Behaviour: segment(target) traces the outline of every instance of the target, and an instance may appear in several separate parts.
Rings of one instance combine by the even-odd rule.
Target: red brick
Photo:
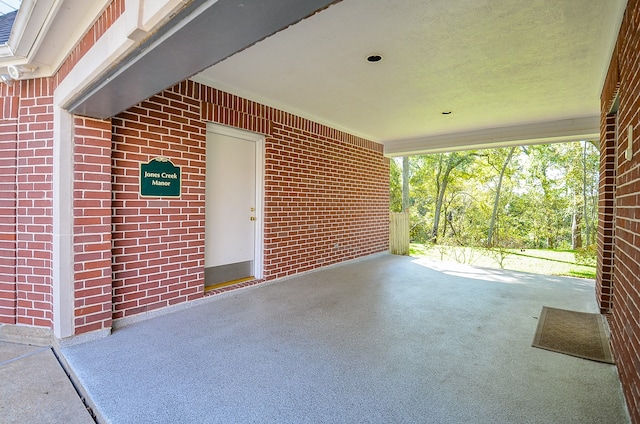
[[[632,423],[640,423],[640,340],[638,336],[640,332],[640,283],[638,279],[640,268],[640,238],[637,209],[640,203],[639,142],[639,131],[634,131],[633,145],[635,154],[631,160],[625,159],[624,152],[628,142],[626,129],[630,124],[640,129],[637,112],[640,107],[640,59],[637,47],[640,42],[640,2],[635,0],[628,3],[601,96],[601,147],[598,243],[599,262],[597,280],[597,295],[603,312],[610,312],[611,342]],[[619,107],[615,116],[609,116],[615,97],[619,95]],[[616,145],[619,149],[616,157]],[[616,133],[621,139],[616,140]]]

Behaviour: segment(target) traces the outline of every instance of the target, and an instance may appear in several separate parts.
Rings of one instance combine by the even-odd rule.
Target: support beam
[[[170,21],[148,37],[141,45],[102,75],[91,85],[65,106],[71,113],[102,119],[106,119],[175,84],[182,81],[238,52],[334,3],[337,0],[253,0],[202,0],[193,2],[183,9]]]
[[[385,156],[390,157],[447,152],[464,150],[508,147],[520,145],[526,145],[599,139],[600,119],[598,115],[586,117],[534,123],[498,128],[485,129],[474,131],[446,134],[423,138],[387,142],[383,143],[385,147]]]

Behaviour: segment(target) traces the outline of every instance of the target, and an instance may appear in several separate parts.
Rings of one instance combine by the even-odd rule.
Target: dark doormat
[[[579,312],[553,308],[543,306],[538,325],[532,346],[604,363],[614,363],[603,322],[603,317],[599,314]]]

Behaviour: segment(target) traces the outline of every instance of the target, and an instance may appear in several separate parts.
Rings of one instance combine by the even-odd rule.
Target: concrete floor
[[[0,423],[49,423],[86,424],[94,422],[55,356],[50,346],[36,346],[0,341]]]
[[[193,307],[121,328],[106,338],[62,349],[63,354],[90,398],[100,422],[115,423],[425,423],[629,423],[615,367],[531,347],[542,305],[596,313],[594,282],[587,280],[544,276],[437,263],[408,257],[382,255],[233,293],[230,297],[211,298]]]

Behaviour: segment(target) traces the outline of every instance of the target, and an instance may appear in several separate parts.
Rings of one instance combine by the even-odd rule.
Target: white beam
[[[533,123],[463,132],[444,134],[420,138],[384,142],[385,156],[392,157],[466,150],[506,147],[517,145],[525,145],[588,140],[598,140],[600,128],[600,115]]]

